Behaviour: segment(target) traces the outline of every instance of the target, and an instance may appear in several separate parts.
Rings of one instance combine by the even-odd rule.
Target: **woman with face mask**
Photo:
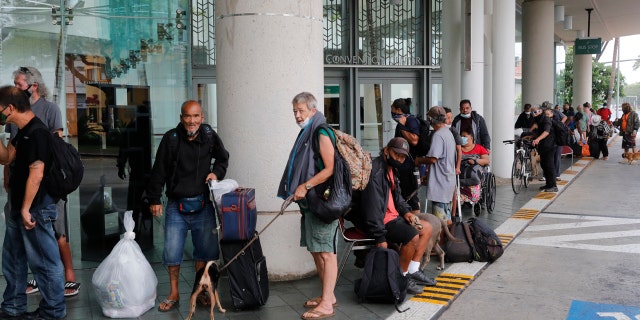
[[[461,138],[463,143],[462,148],[462,152],[463,156],[462,161],[463,163],[461,171],[460,182],[461,188],[460,192],[461,198],[461,202],[471,203],[475,204],[479,201],[481,193],[481,167],[489,165],[490,161],[489,152],[482,146],[474,142],[474,137],[472,133],[467,131],[462,131]]]

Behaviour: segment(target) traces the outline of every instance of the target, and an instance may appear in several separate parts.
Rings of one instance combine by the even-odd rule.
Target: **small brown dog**
[[[532,175],[533,177],[537,177],[539,173],[538,169],[540,161],[540,156],[537,151],[536,149],[532,149],[530,153],[531,160],[532,166]]]
[[[432,214],[428,213],[419,213],[415,215],[421,220],[428,222],[432,227],[433,231],[428,243],[427,248],[424,255],[420,266],[420,270],[424,270],[428,263],[429,263],[432,249],[434,248],[440,259],[440,264],[435,268],[438,270],[444,270],[445,253],[440,246],[438,242],[441,234],[444,230],[444,233],[447,237],[449,241],[454,241],[458,242],[461,241],[453,236],[449,230],[445,221],[439,218]]]
[[[640,152],[625,152],[623,156],[623,157],[627,159],[629,165],[631,165],[634,160],[640,160]]]
[[[204,268],[196,272],[196,277],[190,300],[190,311],[187,320],[191,319],[195,311],[197,298],[200,293],[204,291],[207,292],[210,299],[210,319],[214,320],[214,308],[217,302],[219,312],[223,313],[227,312],[221,305],[217,288],[220,275],[219,267],[215,261],[209,261]]]

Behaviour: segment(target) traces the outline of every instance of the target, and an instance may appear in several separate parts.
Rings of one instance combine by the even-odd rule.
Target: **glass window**
[[[423,65],[421,54],[423,45],[422,38],[422,1],[399,0],[389,1],[358,0],[359,9],[357,18],[358,32],[357,46],[358,46],[357,61],[352,62],[358,64],[387,65]]]
[[[136,239],[144,250],[153,248],[155,239],[161,243],[154,248],[161,250],[162,237],[153,237],[153,223],[147,205],[142,203],[141,194],[148,178],[156,145],[163,133],[177,124],[180,104],[187,99],[188,37],[184,28],[187,23],[182,15],[177,15],[189,3],[183,0],[158,1],[148,0],[109,0],[75,1],[72,7],[59,9],[60,0],[20,1],[14,8],[3,3],[0,13],[2,24],[2,35],[0,43],[1,78],[10,83],[13,79],[13,72],[24,66],[36,67],[42,74],[42,84],[50,89],[45,98],[59,105],[69,142],[77,146],[85,164],[85,175],[80,188],[69,196],[68,213],[69,237],[72,241],[74,267],[94,266],[105,257],[123,232],[122,219],[125,210],[133,210],[136,223]],[[161,255],[146,251],[151,262],[158,262]]]

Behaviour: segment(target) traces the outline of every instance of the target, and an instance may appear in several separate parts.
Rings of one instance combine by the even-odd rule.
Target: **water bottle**
[[[419,170],[416,166],[413,170],[413,174],[415,179],[416,179],[417,185],[419,188],[421,185],[421,178]]]

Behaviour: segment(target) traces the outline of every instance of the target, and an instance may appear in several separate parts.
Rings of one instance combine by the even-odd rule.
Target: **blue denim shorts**
[[[198,261],[218,260],[219,256],[219,249],[217,225],[213,206],[211,202],[206,203],[204,209],[197,213],[187,215],[179,213],[178,202],[169,198],[166,208],[165,221],[165,230],[163,260],[163,265],[172,266],[180,265],[183,259],[184,248],[187,232],[191,230],[192,243],[194,248],[193,255],[193,260]]]

